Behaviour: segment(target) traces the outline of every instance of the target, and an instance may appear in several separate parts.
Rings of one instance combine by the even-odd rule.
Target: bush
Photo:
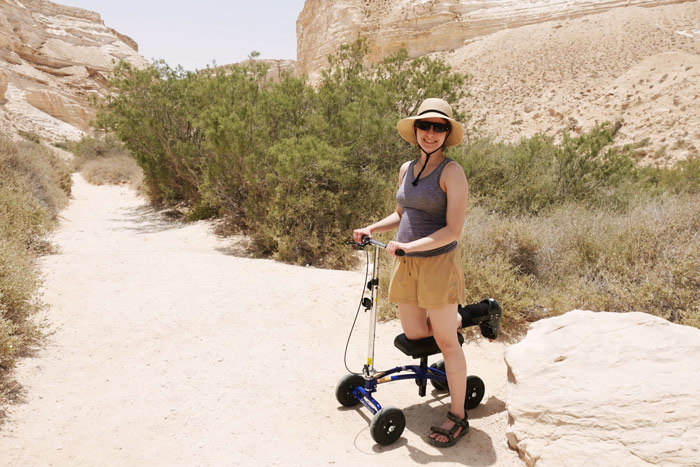
[[[44,238],[55,225],[55,220],[50,213],[40,201],[24,188],[9,184],[0,184],[0,238],[11,241],[28,250],[37,252],[45,251],[46,247]]]
[[[40,281],[32,263],[33,258],[31,254],[19,244],[0,238],[0,401],[2,401],[4,384],[8,383],[8,372],[14,365],[14,358],[38,342],[41,334],[38,326],[29,318],[42,308],[42,304],[38,301]]]
[[[180,67],[173,69],[161,61],[141,71],[122,61],[115,69],[110,83],[114,93],[102,104],[98,116],[98,126],[112,130],[133,157],[144,172],[144,188],[154,204],[196,203],[198,199],[198,186],[202,181],[200,163],[202,156],[201,145],[203,138],[202,130],[194,126],[193,119],[196,106],[204,103],[195,101],[199,80],[207,76],[185,71]]]
[[[668,167],[646,168],[642,170],[649,184],[660,191],[678,194],[700,194],[700,158],[697,157],[677,162],[674,166]]]
[[[634,164],[630,149],[620,151],[611,146],[619,125],[604,123],[589,132],[573,138],[565,134],[560,144],[555,144],[553,138],[541,135],[522,140],[516,144],[494,143],[487,139],[477,139],[467,144],[453,157],[463,165],[474,195],[478,197],[480,203],[490,209],[507,214],[537,214],[553,207],[569,203],[582,203],[589,206],[608,206],[618,209],[624,209],[638,193],[648,187],[640,171]]]
[[[136,190],[140,192],[143,178],[143,173],[133,158],[127,155],[123,155],[108,158],[92,160],[85,163],[82,168],[81,172],[84,178],[90,183],[96,185],[103,185],[108,184],[115,185],[128,184]]]
[[[611,209],[566,205],[540,216],[505,216],[475,208],[469,214],[461,244],[467,284],[467,296],[476,301],[492,294],[500,300],[507,318],[506,325],[528,322],[580,308],[604,311],[641,311],[665,318],[676,316],[685,324],[700,326],[700,238],[696,235],[700,224],[700,199],[696,197],[667,197],[636,202],[623,214]]]
[[[77,142],[68,142],[64,143],[67,150],[74,154],[73,166],[76,171],[81,172],[83,176],[88,182],[96,185],[111,184],[129,184],[139,191],[143,178],[143,173],[134,159],[130,155],[122,143],[110,133],[99,138],[86,136]]]
[[[69,167],[51,150],[38,144],[21,142],[17,143],[0,136],[0,180],[0,185],[13,187],[18,190],[30,193],[47,211],[52,218],[67,204],[72,184]]]
[[[121,63],[110,82],[115,92],[102,104],[97,118],[102,128],[113,131],[133,155],[144,172],[144,184],[154,203],[186,204],[198,219],[207,214],[225,218],[229,230],[249,234],[257,251],[292,263],[334,266],[350,264],[355,256],[340,246],[347,237],[352,226],[378,216],[391,206],[399,165],[418,154],[398,136],[395,125],[399,117],[415,110],[425,96],[440,96],[455,103],[465,94],[461,89],[467,77],[452,72],[444,62],[427,58],[410,60],[405,50],[393,55],[375,68],[362,65],[367,49],[364,39],[343,47],[331,60],[331,68],[323,74],[323,83],[315,90],[304,79],[285,74],[279,82],[268,82],[266,65],[253,60],[244,64],[193,73],[171,68],[161,62],[142,71]]]
[[[0,404],[4,403],[19,386],[10,376],[16,357],[39,343],[42,335],[41,328],[30,318],[43,307],[39,299],[40,280],[34,262],[36,255],[49,249],[45,237],[55,225],[58,212],[67,203],[71,185],[70,172],[66,164],[51,151],[36,143],[15,143],[0,136]]]

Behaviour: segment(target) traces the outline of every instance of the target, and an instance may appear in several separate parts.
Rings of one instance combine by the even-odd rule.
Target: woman
[[[362,236],[399,229],[395,240],[388,243],[386,251],[393,256],[398,248],[406,252],[405,257],[395,257],[389,289],[389,300],[398,304],[401,323],[407,338],[413,340],[433,336],[442,352],[452,401],[445,422],[439,427],[431,427],[430,443],[440,447],[451,446],[468,431],[467,415],[464,407],[465,399],[466,361],[458,340],[456,330],[463,325],[457,304],[464,302],[464,280],[457,241],[461,235],[466,213],[468,194],[468,184],[462,167],[444,155],[443,148],[462,143],[463,127],[452,118],[452,107],[442,99],[430,98],[423,101],[416,116],[402,119],[397,125],[399,133],[404,139],[420,148],[420,158],[404,163],[399,172],[396,211],[378,222],[353,232],[354,241],[360,241]]]

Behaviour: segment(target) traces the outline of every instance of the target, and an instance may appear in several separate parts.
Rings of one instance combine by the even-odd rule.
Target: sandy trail
[[[121,466],[300,465],[400,465],[439,462],[444,465],[499,466],[524,465],[506,443],[504,343],[473,343],[465,346],[470,374],[480,375],[487,385],[483,404],[470,412],[471,432],[457,446],[441,451],[425,442],[428,426],[441,421],[447,409],[445,396],[430,391],[421,399],[413,382],[397,382],[381,386],[376,398],[383,404],[403,408],[408,423],[401,439],[387,448],[374,444],[368,429],[369,413],[366,409],[340,408],[334,396],[335,383],[344,375],[343,351],[365,278],[362,273],[299,267],[237,256],[234,242],[217,238],[206,223],[183,225],[164,221],[130,190],[119,187],[94,187],[75,175],[74,196],[55,238],[61,253],[41,259],[45,276],[44,299],[51,307],[46,317],[55,331],[44,350],[20,363],[16,375],[24,385],[24,401],[8,408],[8,417],[0,428],[0,464],[4,466],[60,466],[109,465]],[[376,364],[379,369],[412,362],[392,346],[400,325],[395,322],[378,325]],[[350,347],[349,364],[357,372],[365,358],[367,316],[361,315]]]

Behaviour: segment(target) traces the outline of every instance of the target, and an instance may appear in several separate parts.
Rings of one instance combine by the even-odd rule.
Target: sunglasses
[[[425,131],[429,131],[432,126],[434,133],[441,133],[449,131],[451,128],[450,124],[440,123],[422,120],[417,120],[414,124],[415,127],[421,130]]]

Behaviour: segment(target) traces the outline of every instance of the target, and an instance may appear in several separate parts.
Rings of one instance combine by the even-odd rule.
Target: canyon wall
[[[457,104],[470,115],[467,135],[489,135],[500,140],[513,141],[539,133],[559,136],[565,131],[578,134],[606,121],[623,121],[617,142],[639,146],[640,162],[664,164],[700,154],[700,2],[665,0],[532,0],[467,1],[451,0],[307,0],[297,20],[297,70],[317,82],[330,54],[335,53],[341,44],[354,41],[360,35],[368,39],[370,52],[366,60],[373,64],[404,46],[412,57],[427,55],[443,58],[457,71],[470,74],[469,98]]]
[[[555,20],[570,19],[622,7],[635,6],[655,6],[680,2],[676,0],[592,0],[572,1],[550,0],[529,1],[523,0],[496,0],[474,1],[451,0],[307,0],[297,20],[297,58],[299,71],[311,75],[326,66],[328,54],[334,53],[341,44],[351,42],[361,35],[369,39],[370,49],[369,62],[375,62],[403,47],[407,49],[411,58],[435,52],[457,49],[474,39],[507,29]]]
[[[106,26],[98,13],[41,0],[0,0],[0,132],[15,134],[23,131],[35,134],[50,141],[80,138],[89,128],[90,120],[94,118],[94,112],[89,105],[91,96],[104,94],[107,74],[119,60],[125,60],[137,66],[143,66],[148,63],[138,52],[138,46],[132,39]]]

